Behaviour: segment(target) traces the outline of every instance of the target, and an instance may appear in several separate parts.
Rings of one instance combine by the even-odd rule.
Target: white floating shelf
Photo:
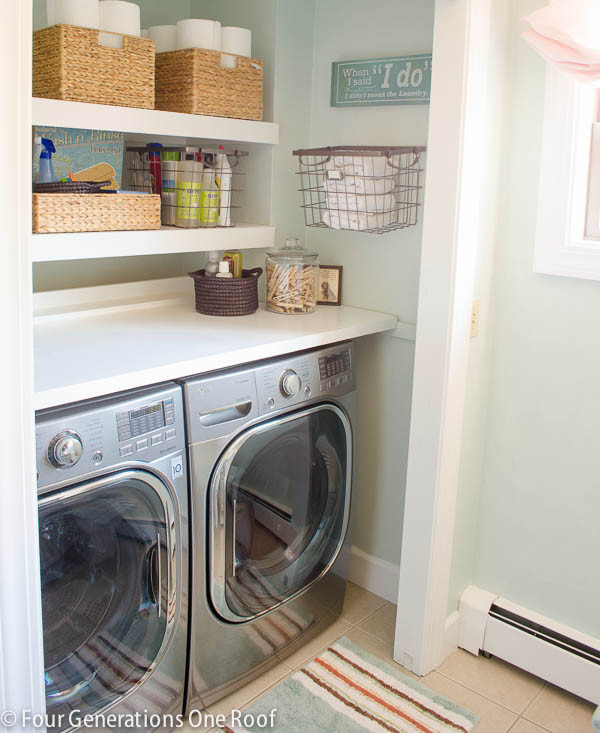
[[[209,139],[250,143],[277,144],[279,140],[279,125],[275,123],[243,120],[228,118],[124,107],[74,102],[33,97],[32,102],[32,124],[40,126],[58,126],[75,128],[108,130],[149,136],[158,141],[164,137],[173,137],[202,140]]]
[[[230,249],[252,249],[273,247],[275,240],[275,228],[270,226],[247,224],[237,224],[233,227],[223,228],[219,227],[190,229],[163,226],[160,230],[41,234],[32,234],[32,262],[41,262],[149,255],[182,253]]]

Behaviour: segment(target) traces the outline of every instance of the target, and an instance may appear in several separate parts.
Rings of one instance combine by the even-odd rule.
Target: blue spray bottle
[[[58,181],[53,171],[52,154],[57,152],[52,139],[42,138],[41,141],[43,149],[40,155],[38,183],[50,183]]]

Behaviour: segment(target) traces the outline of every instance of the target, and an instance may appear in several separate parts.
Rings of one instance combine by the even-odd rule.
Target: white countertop
[[[252,316],[230,318],[203,316],[194,311],[190,278],[177,278],[167,281],[131,284],[127,299],[127,286],[112,286],[73,291],[39,294],[34,302],[37,312],[34,327],[36,410],[245,363],[397,328],[396,316],[349,307],[318,306],[315,313],[291,316],[268,312],[263,304]],[[165,283],[169,283],[171,292],[160,292]],[[148,298],[148,288],[154,288],[154,298]],[[178,297],[172,297],[173,290],[178,291]]]

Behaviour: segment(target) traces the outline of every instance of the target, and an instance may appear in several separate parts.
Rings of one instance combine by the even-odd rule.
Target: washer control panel
[[[162,387],[140,390],[69,406],[42,411],[36,414],[36,452],[39,489],[126,462],[135,461],[151,463],[185,447],[181,388],[175,385],[167,385]]]

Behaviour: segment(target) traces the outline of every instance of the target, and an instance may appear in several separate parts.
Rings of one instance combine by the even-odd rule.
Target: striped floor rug
[[[478,720],[476,716],[403,674],[396,668],[362,649],[347,638],[343,637],[314,660],[275,687],[223,729],[229,733],[258,733],[265,730],[264,721],[275,708],[275,725],[266,729],[288,733],[359,733],[366,731],[401,733],[468,733],[474,729]]]

